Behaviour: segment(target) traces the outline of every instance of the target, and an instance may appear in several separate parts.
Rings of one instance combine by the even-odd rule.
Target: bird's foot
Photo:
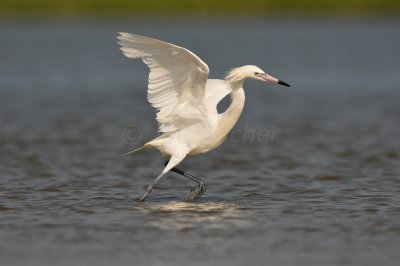
[[[142,197],[136,199],[137,202],[143,202],[149,193],[150,192],[146,192]]]
[[[191,189],[190,193],[186,195],[184,201],[188,202],[192,202],[197,200],[198,199],[203,195],[206,190],[206,187],[204,183],[202,182],[196,186]]]
[[[144,195],[136,200],[136,201],[141,202],[143,202],[147,196],[152,190],[152,185],[149,185],[146,190],[146,194],[145,192]]]

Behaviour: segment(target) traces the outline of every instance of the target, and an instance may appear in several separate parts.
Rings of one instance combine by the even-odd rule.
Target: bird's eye
[[[254,72],[254,73],[256,76],[260,74],[259,72]]]

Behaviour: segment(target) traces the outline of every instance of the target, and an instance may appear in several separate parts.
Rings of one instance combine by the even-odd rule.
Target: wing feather
[[[141,58],[150,69],[148,91],[147,97],[150,104],[158,110],[156,118],[159,124],[159,132],[169,132],[177,130],[202,120],[206,111],[204,104],[205,94],[205,88],[209,72],[209,68],[202,60],[189,50],[166,42],[138,35],[126,33],[120,33],[118,37],[122,52],[129,58]]]

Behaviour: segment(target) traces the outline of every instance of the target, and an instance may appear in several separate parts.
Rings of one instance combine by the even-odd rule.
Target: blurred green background
[[[0,0],[0,15],[4,18],[16,16],[80,17],[91,16],[143,16],[155,14],[157,15],[172,16],[180,15],[185,16],[197,15],[201,16],[214,15],[255,15],[259,16],[284,13],[291,14],[311,14],[334,15],[384,15],[398,13],[400,10],[400,0],[193,0],[189,1],[179,0]]]

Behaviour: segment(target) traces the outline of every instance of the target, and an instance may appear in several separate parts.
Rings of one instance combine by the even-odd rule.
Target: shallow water
[[[141,21],[89,23],[3,23],[0,27],[4,37],[0,43],[0,125],[0,255],[3,265],[329,265],[397,265],[400,260],[400,108],[399,21],[273,21],[164,23],[149,24]],[[135,148],[155,135],[154,111],[146,102],[147,71],[143,63],[122,57],[115,42],[115,31],[128,31],[163,39],[191,49],[207,62],[212,72],[210,77],[220,77],[231,67],[251,63],[292,84],[292,89],[250,81],[246,83],[246,107],[238,125],[224,144],[208,154],[186,160],[180,167],[206,180],[207,190],[198,203],[185,203],[181,200],[194,184],[173,173],[162,179],[143,204],[134,201],[162,169],[164,159],[155,151],[145,151],[124,158],[117,155]]]

